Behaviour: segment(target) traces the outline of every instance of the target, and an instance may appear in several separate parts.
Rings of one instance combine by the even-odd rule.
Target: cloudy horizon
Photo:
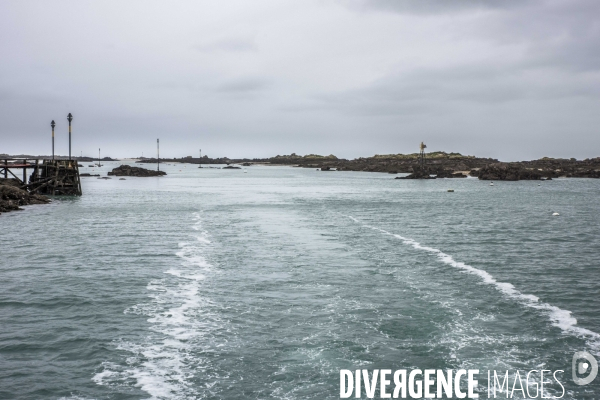
[[[68,113],[74,114],[72,155],[96,156],[99,147],[103,156],[121,157],[154,156],[157,138],[161,139],[161,157],[198,156],[198,150],[211,157],[257,158],[286,154],[333,154],[342,158],[416,152],[422,140],[429,149],[495,158],[507,161],[551,157],[600,157],[600,111],[600,3],[593,0],[557,1],[407,0],[209,1],[89,1],[9,1],[0,2],[1,62],[0,67],[0,154],[50,154],[50,120],[56,120],[56,153],[68,154]]]

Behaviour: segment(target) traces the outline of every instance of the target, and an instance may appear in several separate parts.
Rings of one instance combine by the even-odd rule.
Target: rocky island
[[[308,168],[317,168],[321,170],[381,172],[394,174],[399,173],[406,173],[411,174],[400,179],[464,178],[468,176],[476,177],[482,180],[529,180],[550,179],[559,177],[600,178],[600,157],[582,160],[571,159],[561,159],[545,157],[537,160],[516,162],[501,162],[497,159],[466,156],[459,153],[432,152],[427,154],[423,165],[421,166],[418,153],[408,154],[376,155],[372,157],[360,158],[351,160],[339,159],[333,155],[325,156],[312,155],[302,156],[294,155],[273,157],[268,161],[274,164],[288,164]]]
[[[259,164],[270,165],[286,165],[323,171],[356,171],[390,173],[391,174],[406,173],[411,174],[401,179],[462,178],[470,176],[485,180],[527,180],[550,179],[559,177],[600,178],[600,157],[582,160],[545,157],[537,160],[514,162],[502,162],[497,159],[472,156],[453,152],[436,151],[425,154],[425,160],[422,167],[419,160],[419,153],[378,155],[353,159],[345,159],[330,155],[307,154],[303,156],[293,153],[289,155],[278,155],[274,157],[249,159],[210,158],[206,155],[201,158],[188,157],[173,159],[161,159],[161,162],[172,162],[198,164],[229,164],[233,163],[245,165]],[[157,159],[145,159],[140,162],[157,163]]]
[[[116,168],[114,168],[111,172],[107,172],[109,176],[124,176],[141,177],[145,177],[162,176],[167,175],[166,172],[162,171],[149,170],[144,168],[138,167],[134,167],[127,165],[122,165]]]
[[[35,194],[31,194],[25,189],[21,187],[21,183],[15,179],[10,179],[0,178],[0,213],[18,210],[22,210],[21,206],[36,204],[45,204],[50,202],[50,199],[45,196]]]

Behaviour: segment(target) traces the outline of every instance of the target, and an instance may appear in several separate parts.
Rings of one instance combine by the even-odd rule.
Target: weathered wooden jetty
[[[21,184],[21,188],[33,194],[50,195],[81,196],[82,192],[80,178],[77,161],[72,159],[71,154],[71,137],[72,131],[71,124],[73,117],[70,112],[67,117],[69,129],[69,153],[67,159],[55,159],[54,147],[55,131],[55,122],[53,119],[50,124],[52,131],[52,159],[10,159],[4,159],[2,164],[0,160],[0,174],[3,174],[6,180],[9,174]],[[12,170],[22,170],[22,179],[17,176]],[[28,180],[27,170],[33,170]]]
[[[3,163],[0,163],[0,172],[6,179],[10,175],[22,184],[22,188],[27,189],[30,193],[48,195],[82,196],[82,194],[80,178],[77,161],[71,159],[67,160],[31,159],[11,160],[5,159]],[[15,174],[12,170],[22,170],[22,179]],[[32,174],[28,177],[28,170],[32,170]]]

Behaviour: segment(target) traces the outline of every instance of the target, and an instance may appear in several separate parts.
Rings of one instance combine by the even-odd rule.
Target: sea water
[[[546,182],[495,182],[494,186],[476,179],[394,180],[394,175],[362,172],[329,172],[290,167],[252,166],[246,172],[184,164],[160,165],[168,176],[103,180],[94,177],[82,178],[82,198],[57,198],[49,205],[34,206],[0,216],[0,399],[334,399],[340,396],[340,370],[411,369],[480,369],[478,394],[487,399],[487,371],[561,370],[566,399],[600,399],[600,377],[586,387],[573,384],[570,361],[576,351],[586,351],[600,360],[600,181],[589,179],[557,179]],[[103,168],[82,168],[82,172],[103,174],[120,164],[107,162]],[[560,386],[553,385],[545,396],[561,396]]]

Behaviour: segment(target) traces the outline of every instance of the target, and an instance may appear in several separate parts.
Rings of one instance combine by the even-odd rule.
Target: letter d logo
[[[581,352],[576,352],[573,357],[572,364],[572,375],[574,383],[578,385],[586,385],[592,382],[596,378],[598,371],[598,364],[595,358],[587,352],[583,351]],[[584,378],[578,378],[577,373],[581,375],[587,372],[588,370],[590,371],[589,375]],[[584,358],[587,361],[583,361]]]

